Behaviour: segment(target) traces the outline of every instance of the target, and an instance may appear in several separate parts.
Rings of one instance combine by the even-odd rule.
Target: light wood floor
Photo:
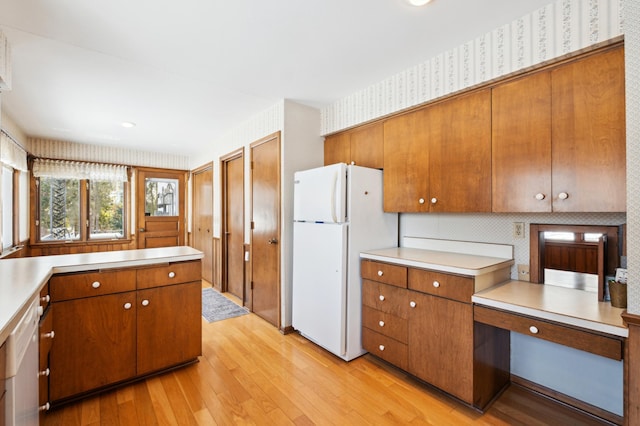
[[[250,314],[210,324],[203,320],[203,354],[198,363],[75,403],[52,410],[45,416],[45,425],[226,425],[405,425],[597,425],[602,424],[528,392],[513,385],[495,402],[487,413],[481,414],[407,376],[400,371],[368,355],[347,363],[323,350],[295,333],[283,335],[275,328],[255,315]]]

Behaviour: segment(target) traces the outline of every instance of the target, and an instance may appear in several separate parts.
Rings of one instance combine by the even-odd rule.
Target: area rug
[[[249,312],[247,308],[238,305],[210,287],[202,290],[202,315],[208,323],[222,320],[247,314]]]

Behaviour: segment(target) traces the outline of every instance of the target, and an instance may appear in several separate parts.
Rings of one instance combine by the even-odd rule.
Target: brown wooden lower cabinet
[[[51,281],[53,324],[55,333],[50,352],[50,398],[53,403],[74,399],[81,395],[195,360],[201,353],[201,281],[193,281],[193,274],[186,269],[194,268],[197,277],[200,273],[200,261],[158,265],[157,272],[148,267],[140,269],[126,269],[126,276],[142,271],[133,283],[111,282],[116,277],[123,277],[121,273],[110,271],[57,275]],[[55,294],[64,294],[64,300],[57,300]],[[76,287],[61,291],[57,286]],[[106,288],[112,289],[110,294],[103,294]],[[96,295],[90,295],[95,289]]]
[[[385,263],[362,261],[363,280],[362,335],[363,348],[372,354],[406,371],[416,377],[456,397],[465,403],[483,410],[509,382],[509,333],[488,326],[474,325],[471,298],[475,278],[404,267],[409,274],[395,273],[399,276],[408,276],[408,280],[391,280],[389,284],[374,280],[385,278]],[[379,275],[376,270],[384,272]]]

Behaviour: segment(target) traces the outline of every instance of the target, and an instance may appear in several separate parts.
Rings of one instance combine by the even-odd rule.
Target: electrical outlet
[[[513,237],[517,239],[521,239],[525,237],[525,233],[524,224],[523,222],[514,222],[513,225]]]
[[[517,267],[518,276],[518,280],[523,281],[530,281],[530,274],[529,265],[525,264],[518,264]]]

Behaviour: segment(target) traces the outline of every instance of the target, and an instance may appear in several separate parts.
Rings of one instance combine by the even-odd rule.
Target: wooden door
[[[351,158],[350,145],[350,137],[348,132],[342,132],[337,134],[328,136],[325,138],[324,147],[324,165],[329,165],[342,162],[345,163],[349,163]]]
[[[413,291],[409,291],[410,302],[414,302],[416,306],[409,309],[408,338],[408,371],[412,374],[470,404],[473,404],[473,310],[472,305]]]
[[[496,86],[492,91],[492,212],[551,212],[551,91],[550,72],[545,71]]]
[[[623,47],[617,47],[605,52],[563,65],[551,71],[552,103],[552,170],[553,210],[557,212],[626,212],[626,159],[625,106],[625,71]]]
[[[422,109],[417,111],[392,118],[384,122],[384,172],[383,176],[384,202],[384,212],[426,212],[430,209],[427,202],[428,194],[429,164],[428,135],[429,127],[429,114],[428,109]]]
[[[213,278],[213,240],[212,236],[213,212],[213,165],[210,163],[193,172],[192,188],[193,194],[193,204],[192,233],[193,247],[203,252],[204,256],[202,260],[202,278],[215,286]]]
[[[264,139],[251,144],[251,196],[252,200],[251,263],[252,299],[253,312],[277,327],[280,327],[280,258],[281,254],[280,235],[280,205],[281,201],[280,190],[280,134],[276,133]]]
[[[137,174],[136,196],[137,202],[137,212],[138,248],[147,248],[177,246],[185,245],[185,221],[186,215],[185,208],[186,190],[185,185],[187,172],[174,170],[139,168]]]
[[[449,100],[429,107],[430,112],[429,131],[429,207],[431,212],[491,212],[491,92],[487,89]]]
[[[145,374],[195,359],[201,354],[202,345],[201,340],[201,303],[202,285],[200,281],[190,283],[152,288],[138,291],[137,298],[137,375]]]
[[[351,160],[358,166],[383,169],[384,134],[383,125],[380,121],[373,124],[355,129],[350,132],[350,142]]]
[[[244,301],[244,169],[244,150],[242,149],[228,156],[222,160],[223,188],[223,252],[222,256],[223,270],[223,289]]]
[[[53,329],[55,333],[50,354],[51,373],[50,378],[50,399],[54,401],[136,376],[136,293],[132,291],[117,294],[58,302],[53,305]]]

